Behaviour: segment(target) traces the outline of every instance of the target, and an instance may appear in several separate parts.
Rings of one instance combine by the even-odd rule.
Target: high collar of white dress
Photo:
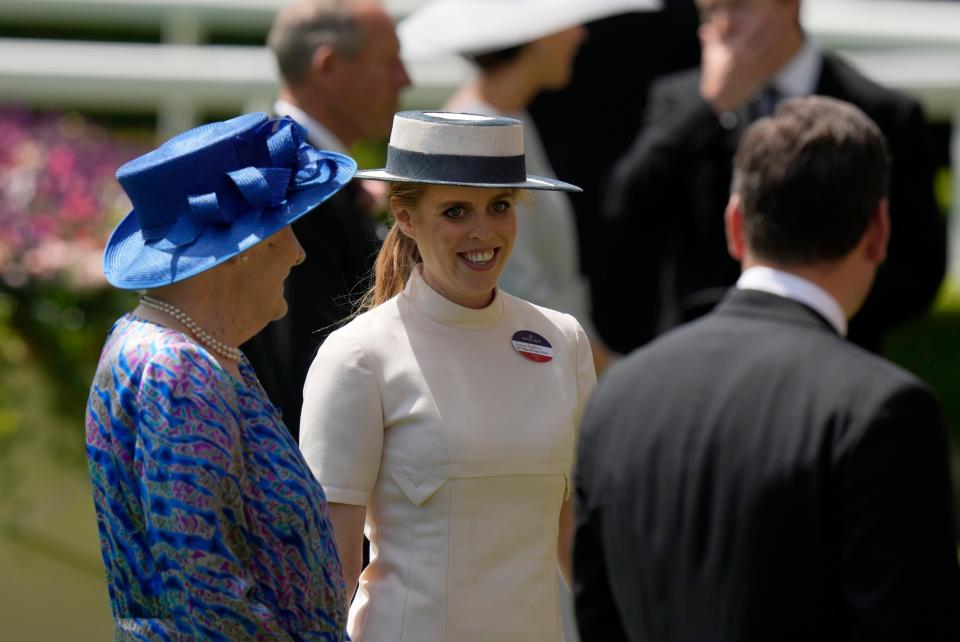
[[[407,282],[403,295],[425,316],[435,322],[450,327],[469,330],[479,330],[493,327],[503,315],[503,298],[497,288],[493,301],[486,307],[479,309],[464,307],[446,298],[427,284],[421,275],[422,265],[418,265]]]

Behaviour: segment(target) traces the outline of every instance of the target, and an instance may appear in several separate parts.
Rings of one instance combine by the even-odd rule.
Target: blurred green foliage
[[[0,393],[0,467],[5,456],[37,417],[33,407],[42,403],[42,413],[59,425],[75,425],[79,430],[50,441],[52,456],[65,462],[81,463],[84,457],[82,433],[83,415],[90,383],[106,333],[119,314],[133,307],[133,295],[108,288],[82,291],[49,282],[18,289],[0,288],[0,370],[6,383]],[[29,372],[32,384],[25,389],[18,385]],[[43,386],[47,389],[30,393],[36,386]]]
[[[952,288],[945,288],[932,313],[926,317],[907,324],[891,334],[884,349],[885,356],[914,373],[929,384],[938,394],[943,405],[946,419],[951,432],[951,440],[955,450],[960,450],[960,387],[957,382],[957,376],[960,371],[960,283]],[[954,471],[956,477],[960,477],[960,471]]]
[[[77,113],[34,110],[24,107],[0,106],[0,383],[0,474],[7,474],[10,451],[29,434],[58,433],[56,426],[70,426],[69,432],[47,440],[56,460],[83,461],[83,414],[89,385],[107,329],[122,311],[130,308],[131,296],[107,286],[102,269],[102,248],[113,226],[131,207],[113,175],[119,165],[147,150],[152,134],[146,129],[106,128]]]

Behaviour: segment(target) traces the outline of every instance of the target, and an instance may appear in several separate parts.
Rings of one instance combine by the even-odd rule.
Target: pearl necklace
[[[238,363],[243,355],[238,348],[227,345],[212,336],[202,328],[189,316],[179,308],[170,303],[145,295],[140,297],[140,302],[144,305],[164,313],[176,319],[189,329],[197,340],[220,356]]]

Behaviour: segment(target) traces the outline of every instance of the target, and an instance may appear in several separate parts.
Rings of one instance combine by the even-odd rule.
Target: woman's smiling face
[[[512,189],[427,185],[415,206],[402,205],[397,199],[392,199],[391,208],[402,232],[416,242],[423,264],[423,277],[427,284],[446,298],[464,307],[483,308],[492,301],[495,287],[513,248],[517,231],[515,206],[516,191]]]

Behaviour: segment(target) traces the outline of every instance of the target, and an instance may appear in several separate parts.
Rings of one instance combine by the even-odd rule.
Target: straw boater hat
[[[662,0],[435,0],[420,7],[399,23],[398,32],[404,57],[411,60],[425,59],[452,54],[482,54],[524,44],[577,25],[621,13],[661,9]]]
[[[204,271],[235,256],[292,223],[338,191],[356,172],[356,164],[349,156],[315,149],[306,142],[306,130],[289,118],[270,120],[265,113],[254,113],[192,129],[169,140],[156,149],[119,167],[117,178],[133,204],[133,209],[115,228],[104,251],[104,271],[109,282],[120,289],[147,289],[175,283]]]
[[[562,181],[526,174],[522,121],[513,118],[437,111],[405,111],[395,114],[388,146],[386,168],[358,172],[356,177],[374,180],[480,187],[570,191],[582,191],[579,187]]]

